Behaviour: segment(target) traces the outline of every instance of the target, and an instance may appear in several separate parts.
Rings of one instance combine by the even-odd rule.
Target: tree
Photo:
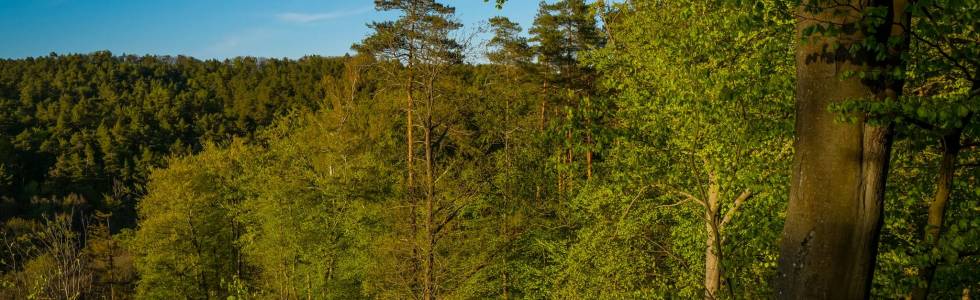
[[[198,151],[205,141],[224,142],[235,136],[244,136],[271,123],[275,117],[291,109],[317,107],[324,94],[324,87],[314,84],[324,78],[341,77],[342,58],[307,57],[297,60],[239,58],[222,61],[203,61],[185,57],[145,56],[119,56],[103,51],[90,54],[60,55],[0,62],[0,101],[5,113],[0,116],[0,145],[5,173],[16,180],[2,190],[2,196],[14,199],[19,204],[7,213],[12,215],[37,217],[29,202],[32,197],[50,198],[78,194],[91,204],[94,210],[111,211],[120,228],[135,226],[133,211],[150,166],[159,166],[166,154]],[[112,192],[116,183],[125,185],[131,193],[118,199],[125,202],[111,208],[100,202],[105,194]]]
[[[414,166],[415,153],[414,147],[415,141],[413,134],[416,128],[412,125],[415,120],[413,116],[415,101],[415,85],[425,79],[416,78],[419,65],[438,63],[443,60],[460,60],[457,56],[458,44],[447,35],[448,32],[460,28],[460,24],[450,19],[455,9],[432,0],[385,0],[376,2],[376,9],[380,11],[399,11],[403,15],[395,21],[374,22],[368,26],[375,32],[359,44],[355,44],[352,48],[369,55],[375,55],[383,59],[390,59],[402,64],[407,74],[403,87],[406,95],[406,124],[407,166]],[[414,186],[414,176],[413,167],[408,167],[407,172],[407,186]]]
[[[392,72],[406,77],[405,90],[407,96],[406,111],[407,177],[406,182],[409,213],[409,231],[411,269],[407,272],[414,275],[408,289],[422,299],[431,299],[455,289],[443,285],[451,278],[439,273],[452,272],[442,260],[441,243],[458,243],[462,241],[444,239],[456,226],[457,218],[469,208],[475,196],[473,191],[468,191],[472,183],[463,184],[458,188],[450,190],[444,183],[453,181],[444,177],[470,176],[465,163],[456,166],[457,158],[446,148],[462,151],[449,134],[466,119],[452,109],[466,94],[453,92],[456,81],[445,79],[453,66],[463,61],[461,44],[450,35],[462,26],[452,18],[455,9],[430,0],[407,0],[403,1],[378,1],[378,10],[397,10],[403,14],[397,21],[371,23],[374,34],[355,47],[360,51],[402,64],[405,73]],[[416,142],[421,142],[422,165],[415,162]],[[422,141],[416,141],[413,134],[417,129],[422,132]],[[416,182],[416,167],[423,176],[421,182]],[[465,279],[468,275],[456,274],[458,280]]]
[[[236,172],[240,167],[241,159],[231,160],[220,151],[205,151],[203,156],[193,156],[172,161],[169,168],[152,174],[148,188],[149,193],[139,204],[140,226],[136,233],[132,251],[138,255],[135,264],[140,276],[136,294],[146,297],[184,297],[203,298],[224,296],[228,294],[222,283],[232,282],[244,272],[241,255],[233,245],[241,234],[240,227],[231,214],[233,206],[247,196],[234,184]],[[239,143],[227,152],[242,151],[243,146]]]
[[[587,61],[594,63],[603,75],[603,83],[617,93],[619,133],[613,153],[619,159],[609,167],[614,179],[595,188],[601,195],[622,194],[615,200],[599,200],[589,197],[582,206],[594,209],[612,202],[617,209],[585,219],[598,223],[608,222],[583,231],[592,235],[608,226],[608,239],[626,238],[628,242],[653,232],[654,242],[646,245],[649,257],[643,262],[654,266],[669,277],[660,282],[629,282],[634,285],[676,285],[677,289],[664,295],[721,299],[724,294],[764,296],[766,291],[756,288],[736,292],[736,288],[754,280],[764,281],[765,263],[756,263],[745,254],[753,253],[772,263],[775,241],[755,238],[750,235],[774,237],[779,223],[763,211],[780,209],[779,200],[784,194],[784,169],[790,152],[788,131],[791,76],[789,18],[777,12],[784,8],[776,1],[756,1],[750,11],[734,3],[693,1],[639,2],[624,8],[609,27],[611,43],[605,48],[589,54]],[[739,273],[740,268],[760,273]],[[740,222],[758,222],[753,227]],[[738,239],[738,246],[728,243]]]
[[[895,160],[900,162],[909,161],[897,175],[904,185],[893,187],[900,193],[895,193],[894,206],[903,209],[887,213],[896,220],[886,220],[886,224],[913,221],[917,224],[924,220],[916,239],[901,239],[912,245],[907,253],[919,252],[916,265],[917,275],[915,287],[909,295],[915,299],[925,299],[931,289],[938,266],[942,263],[936,253],[957,253],[970,250],[952,245],[952,241],[970,239],[970,226],[956,226],[957,233],[950,237],[944,237],[942,233],[947,222],[948,207],[954,205],[953,200],[968,201],[970,193],[957,193],[959,177],[968,173],[968,167],[958,162],[970,156],[970,146],[976,139],[976,105],[980,90],[976,74],[980,64],[975,58],[980,46],[976,40],[969,40],[978,36],[976,30],[964,25],[974,21],[977,11],[975,1],[915,1],[910,3],[907,9],[912,26],[909,30],[910,46],[908,56],[903,58],[908,67],[900,76],[905,79],[904,94],[892,101],[880,102],[852,101],[835,107],[845,114],[866,114],[870,119],[880,122],[891,122],[896,125],[900,146],[935,155],[937,159],[931,159],[921,155],[907,154]],[[935,165],[935,178],[928,184],[906,176],[916,168],[912,162]],[[909,196],[921,193],[921,189],[930,191],[928,206],[924,207],[926,218],[922,220],[913,212],[918,208],[906,206]],[[961,259],[946,260],[953,266]],[[888,233],[898,238],[903,233]],[[890,254],[895,254],[894,248],[889,248]],[[943,254],[948,257],[960,254]]]
[[[919,92],[906,98],[905,110],[909,111],[917,104],[924,105],[916,108],[916,114],[904,113],[905,119],[938,137],[942,154],[935,183],[933,198],[929,205],[927,221],[922,239],[927,249],[936,247],[941,239],[947,212],[954,189],[954,179],[961,151],[976,140],[976,105],[980,99],[980,79],[976,75],[980,65],[976,58],[980,51],[980,41],[966,42],[959,37],[978,37],[978,32],[968,26],[957,26],[977,19],[976,1],[941,1],[934,3],[913,2],[907,10],[916,23],[910,33],[913,45],[912,56],[909,63],[916,77],[910,76],[908,91]],[[926,299],[933,284],[938,263],[931,259],[920,271],[920,279],[924,282],[912,292],[912,299]],[[927,105],[935,112],[923,114],[917,113]],[[923,100],[922,96],[933,98]]]
[[[89,259],[82,249],[82,236],[71,229],[71,224],[75,215],[59,215],[52,220],[48,220],[42,230],[37,233],[36,240],[42,256],[50,260],[52,264],[42,273],[41,294],[51,298],[72,299],[80,299],[92,288],[92,276],[91,271],[87,266]]]
[[[542,128],[546,121],[552,127],[548,129],[559,131],[564,135],[564,139],[556,139],[554,153],[559,201],[574,194],[575,183],[584,179],[592,179],[594,146],[593,128],[600,125],[602,115],[594,114],[603,110],[602,104],[592,108],[593,101],[600,103],[595,84],[595,70],[587,65],[578,63],[582,53],[601,47],[604,42],[594,14],[589,5],[581,0],[563,0],[552,3],[541,2],[534,24],[529,30],[533,47],[534,59],[538,63],[537,74],[542,82],[541,109]],[[576,158],[580,153],[584,155],[584,169],[576,165]],[[551,114],[545,114],[548,107],[552,109]]]
[[[909,17],[906,1],[848,1],[844,3],[814,0],[803,2],[796,11],[800,16],[796,32],[804,41],[797,50],[796,141],[789,205],[783,234],[776,288],[780,299],[814,298],[829,299],[855,299],[868,297],[876,257],[893,131],[891,123],[869,122],[863,115],[854,123],[840,124],[828,108],[832,104],[849,100],[882,101],[894,100],[902,95],[903,81],[898,75],[904,70],[903,57],[907,55]],[[857,74],[840,79],[848,73]]]

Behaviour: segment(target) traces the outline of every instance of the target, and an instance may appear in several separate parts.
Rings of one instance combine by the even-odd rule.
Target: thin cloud
[[[373,7],[369,6],[356,9],[335,11],[324,13],[302,13],[290,12],[277,14],[275,17],[282,21],[294,23],[309,23],[334,19],[366,13],[373,10]]]
[[[275,32],[261,28],[255,28],[238,32],[227,35],[204,49],[202,53],[204,57],[230,57],[248,54],[247,49],[253,48],[257,45],[265,43],[270,38],[275,37]]]

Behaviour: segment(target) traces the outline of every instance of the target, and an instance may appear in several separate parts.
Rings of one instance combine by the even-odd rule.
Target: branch
[[[461,205],[449,212],[445,219],[438,223],[436,227],[431,234],[437,235],[437,241],[438,239],[438,234],[442,231],[444,227],[451,223],[459,214],[466,205]]]
[[[923,129],[929,131],[933,131],[937,128],[931,124],[925,121],[923,121],[911,116],[902,114],[910,123]]]
[[[630,202],[624,210],[624,211],[620,218],[620,223],[624,220],[630,211],[636,201],[641,197],[642,197],[649,186],[644,186]]]
[[[726,224],[730,222],[734,215],[738,210],[744,203],[746,201],[752,197],[753,193],[748,189],[747,189],[741,193],[735,200],[734,206],[726,212],[719,226],[719,231],[722,231]]]
[[[676,189],[674,189],[673,192],[683,196],[689,199],[690,200],[694,201],[701,205],[703,207],[707,208],[707,206],[705,202],[701,200],[689,193]]]
[[[976,80],[976,77],[971,75],[972,73],[970,69],[962,65],[959,61],[955,59],[949,54],[939,45],[920,36],[914,31],[910,31],[910,36],[915,39],[925,44],[936,51],[944,58],[954,67],[958,69],[966,75],[970,81]]]

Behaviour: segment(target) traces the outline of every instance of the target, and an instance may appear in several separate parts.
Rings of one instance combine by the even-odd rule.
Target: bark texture
[[[859,41],[865,37],[860,30],[845,30],[837,36],[814,36],[799,46],[796,56],[797,67],[796,136],[789,205],[782,239],[776,286],[778,299],[867,299],[869,294],[882,218],[883,199],[893,130],[888,126],[877,126],[863,121],[852,123],[836,121],[836,114],[827,110],[832,104],[847,100],[866,99],[873,101],[898,96],[902,82],[882,80],[871,81],[853,77],[841,79],[845,71],[861,72],[877,68],[885,69],[898,66],[902,48],[889,49],[885,61],[870,60],[871,54],[853,55],[847,51],[850,41]],[[888,19],[905,25],[904,1],[853,1],[804,1],[819,6],[816,10],[800,9],[797,32],[818,24],[852,24],[858,20],[865,9],[872,6],[888,6]],[[900,26],[892,26],[892,22],[886,22],[876,31],[876,38],[882,42],[894,35],[905,35]],[[847,2],[840,6],[835,2]]]

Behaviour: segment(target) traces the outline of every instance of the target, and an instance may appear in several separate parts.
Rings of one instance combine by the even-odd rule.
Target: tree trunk
[[[829,105],[846,100],[871,99],[875,101],[898,96],[903,83],[893,80],[862,81],[858,76],[840,79],[845,71],[861,72],[900,66],[899,58],[905,48],[888,49],[888,59],[876,61],[871,53],[849,54],[850,41],[865,39],[863,33],[844,30],[837,36],[822,35],[810,38],[798,47],[796,56],[797,68],[796,134],[795,153],[788,211],[782,238],[776,286],[778,299],[867,299],[869,294],[882,218],[883,198],[891,145],[892,130],[889,125],[878,126],[862,121],[854,123],[837,122],[835,113],[828,111]],[[852,24],[860,18],[860,13],[847,6],[824,8],[815,12],[801,7],[797,32],[818,24]],[[848,1],[854,7],[889,6],[888,21],[877,31],[876,40],[882,43],[890,37],[906,35],[898,24],[906,24],[905,1]]]
[[[710,223],[706,225],[708,231],[707,248],[705,255],[705,279],[704,277],[705,292],[704,299],[709,300],[718,299],[721,283],[721,262],[719,238],[716,230]]]
[[[547,100],[546,102],[548,91],[548,85],[546,81],[544,84],[543,82],[543,90],[544,94],[541,99],[540,113],[539,118],[539,132],[544,132],[546,106],[547,102]]]
[[[574,150],[574,146],[572,129],[574,125],[572,118],[571,112],[566,114],[566,122],[568,122],[568,129],[566,129],[565,140],[565,167],[565,171],[564,175],[565,179],[564,190],[562,193],[562,197],[569,196],[573,189],[573,185],[577,177],[576,171],[573,166]]]
[[[705,223],[707,235],[707,241],[705,256],[705,273],[704,282],[705,292],[704,299],[709,300],[718,299],[721,283],[721,245],[719,233],[719,222],[717,213],[719,208],[719,187],[713,175],[711,178],[707,200],[705,204]]]
[[[432,109],[433,105],[432,94],[432,87],[430,82],[428,87],[425,111],[424,130],[425,176],[426,198],[426,218],[425,222],[426,242],[424,269],[423,290],[423,300],[429,300],[434,299],[436,295],[435,289],[436,285],[434,275],[436,236],[434,220],[435,208],[434,163],[432,139]]]
[[[961,147],[960,140],[961,130],[956,130],[942,138],[943,146],[943,153],[940,164],[934,197],[929,209],[927,225],[924,231],[923,241],[930,248],[935,247],[940,237],[946,208],[950,198],[955,170],[957,157]],[[930,262],[920,273],[920,278],[927,284],[923,287],[918,287],[914,289],[911,295],[913,300],[919,300],[926,299],[928,295],[935,272],[937,266],[935,262]]]
[[[587,169],[586,175],[587,180],[592,180],[593,166],[592,160],[593,162],[592,141],[591,132],[588,132],[586,136],[586,143],[588,148],[586,153],[586,157]],[[588,130],[592,130],[589,127]]]
[[[505,300],[509,300],[510,298],[509,294],[507,273],[505,272],[502,277],[503,287],[503,293],[502,298]]]
[[[414,183],[414,146],[413,127],[414,99],[413,95],[414,89],[414,73],[412,61],[414,57],[414,53],[410,51],[408,67],[408,83],[406,89],[407,94],[406,103],[406,143],[407,147],[406,160],[407,177],[406,184],[405,195],[409,204],[411,229],[416,241],[419,228],[419,216],[418,211],[419,204]],[[413,275],[412,290],[415,291],[420,285],[424,292],[426,284],[424,279],[419,278],[418,274],[420,269],[424,272],[424,263],[420,263],[420,256],[425,254],[424,249],[420,249],[420,245],[416,242],[411,244],[413,257],[411,267],[411,271]]]
[[[406,133],[407,155],[407,189],[410,193],[412,189],[414,178],[413,166],[414,150],[413,127],[413,119],[414,101],[413,96],[414,74],[410,68],[409,70],[409,76],[407,90],[406,117]]]

